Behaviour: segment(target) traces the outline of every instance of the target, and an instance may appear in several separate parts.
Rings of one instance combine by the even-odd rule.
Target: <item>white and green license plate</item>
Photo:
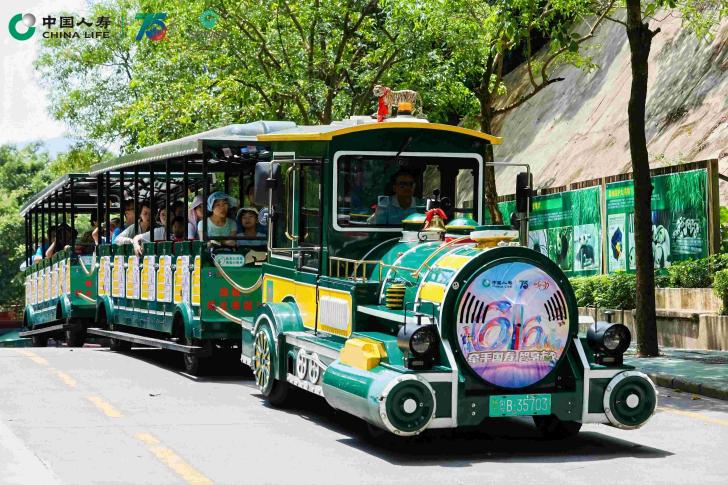
[[[489,416],[494,417],[541,415],[547,415],[551,414],[551,394],[527,394],[525,395],[498,395],[490,396],[489,405]]]

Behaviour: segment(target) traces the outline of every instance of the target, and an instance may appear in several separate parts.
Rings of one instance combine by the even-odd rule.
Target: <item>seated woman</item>
[[[163,208],[158,211],[157,227],[154,228],[154,241],[162,241],[166,239],[166,228],[167,212],[165,208]],[[137,254],[141,254],[142,252],[141,242],[151,242],[150,231],[146,231],[146,232],[135,235],[132,240],[134,247],[134,249]]]
[[[207,237],[210,238],[214,237],[233,236],[237,235],[237,227],[235,222],[228,216],[228,212],[230,205],[230,197],[222,191],[216,191],[209,196],[207,202],[207,207],[209,215],[207,219]],[[225,246],[236,247],[236,241],[233,239],[229,240],[216,240]],[[198,230],[199,240],[204,240],[203,225],[203,221],[198,221]]]
[[[55,253],[64,249],[72,244],[76,238],[77,234],[76,230],[71,228],[67,223],[63,223],[55,228],[55,234],[52,242],[45,253],[45,257],[49,258],[53,256]]]
[[[40,245],[37,247],[35,252],[33,256],[33,263],[41,261],[46,253],[51,244],[55,238],[55,227],[51,226],[48,230],[47,234],[47,238],[43,238]]]
[[[203,209],[202,205],[204,202],[202,194],[196,195],[191,204],[190,208],[188,212],[188,239],[193,240],[198,238],[198,231],[197,233],[198,222],[202,219],[203,215]]]
[[[118,235],[114,241],[114,244],[121,245],[133,243],[133,238],[139,233],[148,232],[151,225],[151,210],[148,202],[142,202],[140,206],[140,212],[137,227],[133,223],[128,226]]]
[[[242,231],[238,233],[238,237],[246,237],[246,239],[239,239],[236,244],[240,247],[254,247],[259,248],[265,245],[266,234],[262,233],[257,230],[258,220],[258,209],[251,207],[244,207],[239,210],[237,214],[237,220]]]

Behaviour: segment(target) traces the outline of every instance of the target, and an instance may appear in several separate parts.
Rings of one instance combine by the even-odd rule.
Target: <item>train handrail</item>
[[[95,250],[92,256],[93,260],[93,262],[92,266],[90,270],[87,269],[83,260],[80,256],[78,259],[82,269],[87,276],[91,276],[94,273],[98,266],[96,260],[96,255]]]
[[[227,283],[228,283],[236,290],[240,292],[245,294],[249,294],[259,289],[262,285],[263,278],[262,271],[257,281],[251,286],[246,288],[246,287],[241,286],[230,277],[224,270],[214,257],[212,257],[213,263],[216,268],[220,273]]]

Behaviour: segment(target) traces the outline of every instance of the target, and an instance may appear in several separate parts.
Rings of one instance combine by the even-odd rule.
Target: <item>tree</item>
[[[636,279],[636,305],[635,322],[637,333],[637,351],[640,356],[651,357],[659,355],[657,334],[654,280],[654,260],[652,250],[652,223],[651,198],[653,189],[650,178],[649,156],[645,133],[645,109],[647,96],[648,62],[652,38],[660,32],[659,27],[654,30],[649,29],[649,21],[659,7],[677,8],[684,16],[685,24],[702,37],[710,35],[710,28],[726,14],[727,7],[725,0],[712,2],[689,0],[679,2],[675,0],[660,0],[653,2],[642,2],[638,0],[626,0],[626,23],[610,16],[610,19],[625,26],[630,48],[632,78],[628,108],[628,124],[630,151],[634,184]]]
[[[113,156],[111,153],[90,143],[77,142],[64,153],[59,153],[55,159],[48,165],[47,169],[51,175],[55,178],[71,173],[85,173],[89,171],[92,165],[110,160]]]
[[[267,2],[219,0],[195,0],[171,5],[162,1],[114,0],[92,7],[92,16],[106,15],[125,18],[129,27],[124,34],[113,33],[110,39],[44,39],[36,66],[51,93],[53,116],[70,124],[78,136],[100,145],[119,143],[125,152],[133,149],[227,124],[263,119],[288,119],[306,124],[327,123],[336,118],[372,112],[375,101],[371,89],[384,78],[392,67],[411,55],[411,45],[390,22],[389,5],[383,6],[376,0],[312,0]],[[135,40],[140,23],[133,18],[136,12],[165,12],[168,35],[160,41]],[[209,7],[219,15],[216,25],[204,26],[199,15]]]
[[[44,170],[48,162],[48,153],[40,151],[40,144],[32,144],[20,149],[13,145],[0,146],[0,190],[4,195],[0,200],[0,265],[0,279],[7,284],[0,285],[0,306],[8,306],[20,304],[22,300],[22,284],[19,278],[19,269],[24,257],[24,242],[23,219],[19,213],[19,209],[28,197],[50,182],[50,175]]]
[[[447,72],[446,78],[463,86],[477,100],[475,113],[460,113],[474,116],[481,131],[494,134],[493,118],[507,113],[531,99],[547,87],[564,79],[552,76],[554,68],[567,63],[583,69],[595,68],[589,57],[580,52],[580,46],[592,37],[617,0],[553,0],[542,2],[527,0],[494,0],[486,2],[475,0],[441,0],[421,4],[419,9],[410,9],[403,15],[425,30],[423,38],[440,39],[442,46],[439,53],[440,69]],[[506,93],[503,77],[506,73],[506,63],[521,59],[526,63],[531,88],[509,105],[498,106],[499,97]],[[486,168],[485,193],[491,220],[500,224],[502,218],[498,209],[494,166]],[[588,27],[587,32],[579,33],[569,29],[577,22],[585,22]],[[533,44],[538,40],[547,46],[545,55],[540,56]],[[493,148],[488,145],[485,154],[486,164],[494,161]],[[459,96],[461,92],[455,88],[448,90]],[[429,18],[427,22],[421,21],[423,17]]]

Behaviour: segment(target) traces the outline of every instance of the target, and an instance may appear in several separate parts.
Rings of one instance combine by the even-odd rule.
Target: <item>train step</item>
[[[170,340],[161,339],[137,335],[125,332],[106,330],[98,328],[89,328],[86,333],[116,339],[147,346],[160,348],[177,351],[190,354],[205,354],[210,350],[199,346],[181,344]]]
[[[20,338],[30,337],[35,335],[39,335],[47,333],[52,333],[61,332],[74,326],[67,324],[58,324],[54,325],[31,330],[19,332],[18,334]]]

